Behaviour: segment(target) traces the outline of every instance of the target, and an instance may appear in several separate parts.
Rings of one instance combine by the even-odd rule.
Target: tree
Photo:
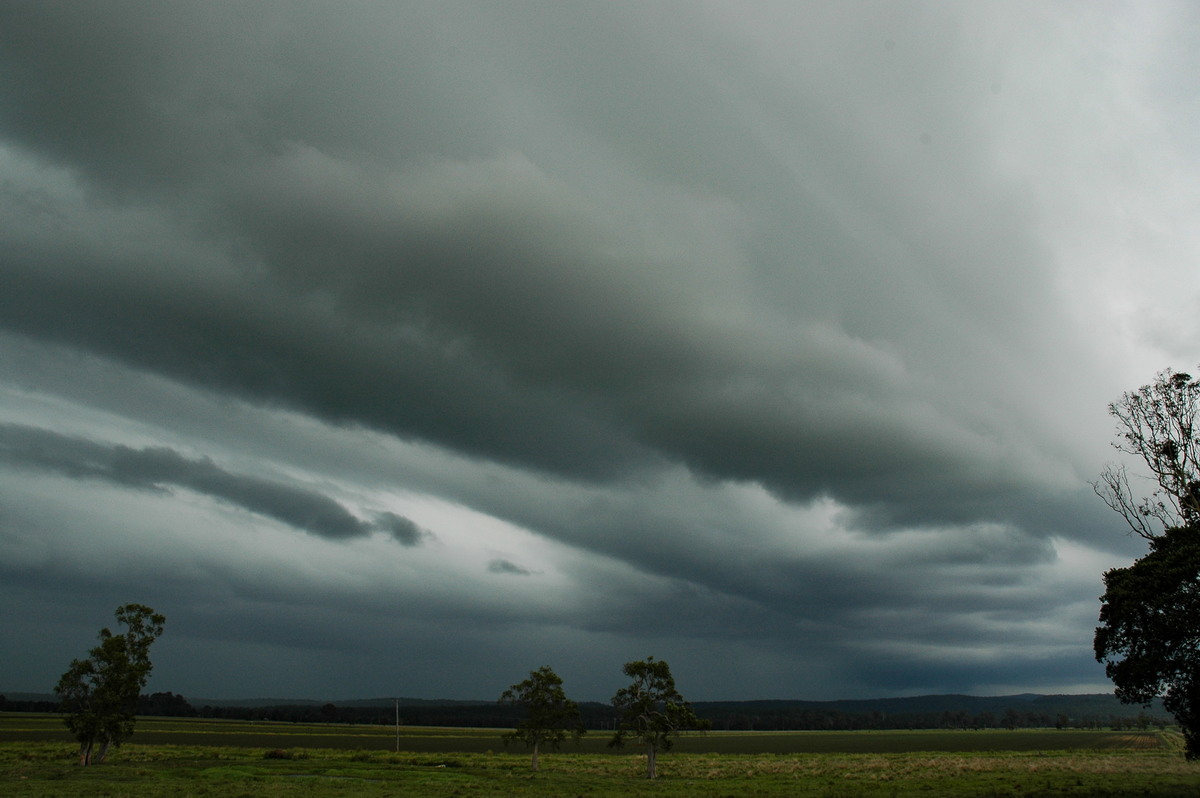
[[[110,745],[118,746],[132,734],[138,698],[151,673],[150,646],[162,633],[166,618],[145,605],[131,603],[119,607],[114,615],[127,628],[123,634],[114,634],[106,627],[99,632],[100,643],[90,650],[88,659],[75,659],[54,688],[61,701],[61,710],[65,713],[64,722],[80,743],[80,765],[102,762]]]
[[[1200,758],[1200,535],[1195,527],[1175,527],[1150,541],[1151,552],[1127,568],[1112,569],[1105,574],[1105,594],[1093,645],[1097,659],[1106,663],[1106,674],[1115,684],[1117,697],[1127,703],[1147,704],[1162,695],[1164,708],[1176,718],[1184,734],[1188,759]]]
[[[613,697],[612,703],[619,713],[618,727],[609,745],[615,747],[623,746],[627,738],[634,738],[647,747],[647,778],[656,779],[656,757],[659,750],[670,750],[674,739],[683,729],[707,729],[710,725],[709,721],[700,719],[678,691],[667,662],[648,657],[645,661],[631,661],[624,665],[623,672],[634,681],[628,686],[620,689]]]
[[[514,739],[525,743],[532,751],[532,771],[539,771],[539,752],[542,744],[548,744],[557,749],[568,735],[577,740],[585,731],[578,705],[566,697],[562,685],[562,680],[548,665],[530,673],[528,678],[504,691],[498,703],[516,705],[526,708],[526,717],[517,724],[515,731],[502,735],[506,745]]]
[[[1104,664],[1122,702],[1147,704],[1159,695],[1184,731],[1188,759],[1200,758],[1200,434],[1200,383],[1185,373],[1164,370],[1152,382],[1110,404],[1109,411],[1118,421],[1117,450],[1140,458],[1149,471],[1150,495],[1136,498],[1125,466],[1108,466],[1093,487],[1099,496],[1126,521],[1133,532],[1149,541],[1150,552],[1129,566],[1105,572],[1101,612],[1093,643],[1096,659]]]
[[[1144,498],[1135,498],[1125,466],[1108,465],[1093,488],[1106,503],[1123,517],[1135,534],[1150,540],[1167,528],[1200,526],[1200,398],[1200,383],[1188,374],[1167,369],[1157,374],[1154,381],[1110,404],[1109,413],[1119,421],[1115,449],[1140,458],[1149,469],[1151,480],[1158,485]]]

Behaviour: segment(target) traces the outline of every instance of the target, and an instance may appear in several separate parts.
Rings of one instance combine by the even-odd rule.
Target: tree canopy
[[[1159,695],[1184,731],[1188,759],[1200,758],[1200,434],[1200,383],[1184,372],[1161,371],[1153,381],[1108,406],[1118,425],[1118,439],[1114,445],[1120,452],[1140,458],[1149,471],[1150,495],[1136,497],[1125,466],[1108,466],[1094,487],[1098,495],[1125,520],[1132,531],[1149,541],[1150,552],[1126,568],[1113,569],[1104,574],[1105,592],[1093,643],[1096,660],[1103,662],[1122,702],[1147,704]]]
[[[54,690],[60,698],[65,724],[80,743],[80,765],[103,761],[109,746],[118,746],[133,733],[138,698],[149,677],[153,667],[149,657],[150,646],[162,633],[166,618],[146,605],[124,604],[116,610],[116,619],[127,628],[124,633],[115,634],[105,627],[99,631],[99,644],[91,649],[87,658],[73,660]]]
[[[619,712],[618,726],[609,746],[621,746],[630,738],[641,742],[647,749],[647,778],[656,779],[656,757],[659,750],[670,750],[674,739],[684,729],[709,729],[709,721],[700,719],[676,688],[674,679],[667,662],[649,656],[646,660],[632,661],[624,665],[623,672],[633,680],[631,684],[618,690],[611,702]]]
[[[565,696],[562,680],[548,665],[530,673],[528,678],[504,691],[498,702],[517,705],[526,709],[526,717],[517,724],[515,731],[503,735],[506,744],[514,739],[525,743],[532,751],[532,770],[537,771],[539,767],[539,750],[544,743],[557,748],[568,735],[577,739],[585,732],[578,704]]]
[[[1200,535],[1195,527],[1179,527],[1170,529],[1150,542],[1151,552],[1126,568],[1112,569],[1105,574],[1106,590],[1093,646],[1098,660],[1106,663],[1106,674],[1113,680],[1118,698],[1125,702],[1147,704],[1162,695],[1164,708],[1175,716],[1185,735],[1187,757],[1200,758]]]

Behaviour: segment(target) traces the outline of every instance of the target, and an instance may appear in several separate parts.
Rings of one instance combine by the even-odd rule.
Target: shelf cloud
[[[1106,404],[1166,367],[1192,368],[1200,356],[1196,149],[1190,138],[1196,11],[1168,3],[1099,9],[1052,3],[885,3],[862,8],[814,3],[518,3],[6,4],[0,14],[0,312],[0,616],[8,629],[52,641],[7,665],[8,690],[45,691],[120,602],[146,602],[169,618],[154,687],[190,695],[493,697],[534,667],[552,664],[581,699],[611,696],[624,661],[651,655],[670,661],[686,695],[699,698],[849,698],[898,693],[1108,690],[1090,649],[1103,572],[1141,554],[1087,485],[1112,456]]]

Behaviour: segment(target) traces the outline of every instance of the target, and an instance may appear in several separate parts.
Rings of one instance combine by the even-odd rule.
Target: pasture
[[[87,769],[74,766],[74,744],[56,716],[0,714],[0,793],[9,796],[417,796],[658,796],[662,798],[746,796],[1190,796],[1200,793],[1200,765],[1184,761],[1174,733],[1054,730],[978,731],[714,733],[687,736],[660,759],[660,779],[644,780],[644,758],[636,748],[608,749],[604,732],[592,732],[578,745],[543,754],[542,771],[532,774],[524,748],[504,748],[498,729],[402,728],[398,753],[395,728],[142,718],[132,741],[111,754],[108,762]]]

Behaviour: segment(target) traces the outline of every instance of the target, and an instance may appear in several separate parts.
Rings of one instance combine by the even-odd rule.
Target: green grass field
[[[981,731],[714,733],[686,737],[659,760],[660,778],[654,782],[644,780],[644,758],[635,748],[615,752],[605,747],[607,736],[595,731],[579,745],[543,755],[541,773],[530,774],[528,757],[521,747],[505,751],[499,730],[403,728],[398,752],[393,728],[161,719],[142,719],[133,740],[111,754],[107,763],[83,769],[74,764],[74,746],[60,721],[51,715],[0,715],[0,794],[7,796],[397,796],[661,796],[665,798],[692,796],[1187,796],[1200,795],[1200,765],[1184,761],[1174,733],[1051,730]]]

